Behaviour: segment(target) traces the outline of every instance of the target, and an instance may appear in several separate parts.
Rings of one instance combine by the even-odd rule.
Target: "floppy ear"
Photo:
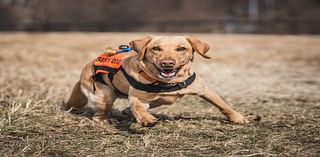
[[[129,43],[130,45],[133,49],[134,50],[137,52],[139,57],[138,58],[139,61],[141,61],[144,57],[146,51],[146,47],[149,42],[150,42],[152,38],[151,36],[148,36],[143,38],[135,40],[134,40]]]
[[[212,58],[209,56],[205,54],[207,53],[209,49],[209,45],[208,44],[201,41],[195,38],[191,37],[186,37],[187,40],[191,45],[194,50],[203,57],[208,59]]]

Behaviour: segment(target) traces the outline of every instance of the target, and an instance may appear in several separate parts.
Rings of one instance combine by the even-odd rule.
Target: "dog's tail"
[[[74,86],[73,90],[72,91],[68,100],[63,102],[64,110],[69,110],[71,107],[76,108],[81,108],[85,106],[87,104],[88,100],[86,96],[85,96],[81,90],[81,84],[79,80]]]

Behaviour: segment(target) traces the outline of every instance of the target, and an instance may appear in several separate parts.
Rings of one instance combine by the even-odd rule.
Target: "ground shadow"
[[[123,110],[113,109],[108,113],[107,112],[106,116],[109,121],[109,123],[117,129],[121,131],[127,131],[134,134],[141,133],[141,125],[137,123],[130,109],[131,108],[127,108]],[[198,121],[207,120],[218,121],[226,124],[231,123],[225,118],[217,117],[209,116],[211,117],[201,116],[194,116],[186,115],[182,114],[174,115],[173,116],[160,113],[151,113],[158,119],[158,123],[164,122],[179,121]],[[91,119],[92,116],[94,112],[89,108],[66,108],[64,104],[61,105],[61,110],[67,111],[68,112],[74,115],[79,116],[85,117],[89,119]]]

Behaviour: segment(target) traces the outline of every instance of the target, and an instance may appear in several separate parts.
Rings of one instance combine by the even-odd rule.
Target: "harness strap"
[[[105,73],[103,74],[110,73],[116,73],[119,69],[109,67],[105,66],[95,66],[97,65],[94,66],[95,72],[96,73]]]
[[[185,81],[173,84],[164,83],[152,84],[144,84],[140,82],[139,82],[131,76],[125,71],[123,67],[120,68],[130,85],[136,89],[152,93],[169,92],[176,91],[187,87],[195,81],[196,75],[195,73],[186,79]]]
[[[109,72],[108,75],[109,80],[111,83],[114,89],[116,94],[118,95],[122,95],[126,96],[128,95],[122,92],[117,88],[114,86],[112,82],[114,77],[115,73],[113,73]],[[96,81],[97,81],[107,86],[109,86],[104,80],[102,76],[104,74],[100,73],[94,73],[92,76],[93,80]],[[96,90],[96,88],[93,81],[93,87],[95,93]]]

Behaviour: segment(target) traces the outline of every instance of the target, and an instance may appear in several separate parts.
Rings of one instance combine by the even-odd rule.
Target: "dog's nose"
[[[172,59],[164,59],[160,60],[160,63],[161,67],[174,67],[176,63],[176,61]]]

